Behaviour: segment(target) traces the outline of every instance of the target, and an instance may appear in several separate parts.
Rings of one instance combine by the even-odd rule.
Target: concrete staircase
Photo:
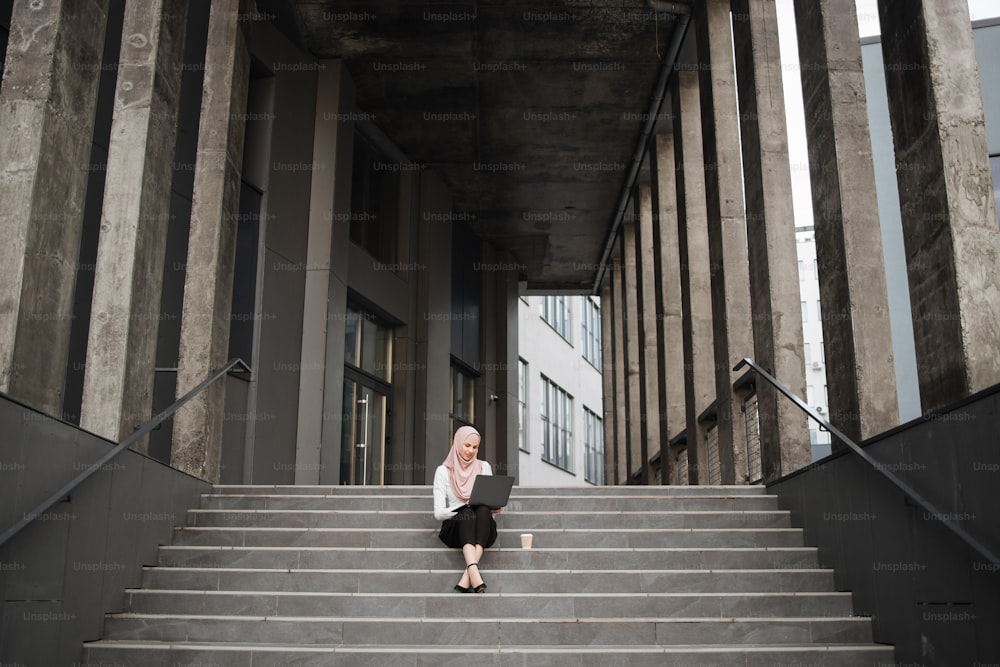
[[[487,594],[465,595],[452,591],[463,567],[460,552],[446,548],[437,540],[430,487],[217,486],[177,532],[173,544],[160,549],[158,566],[145,568],[142,588],[126,591],[124,612],[106,618],[105,638],[85,645],[84,664],[161,666],[394,665],[806,665],[890,665],[893,661],[893,647],[872,645],[870,620],[851,616],[851,594],[833,591],[833,571],[818,568],[816,549],[803,546],[802,530],[790,528],[789,516],[762,487],[685,487],[515,488],[509,508],[498,517],[499,541],[481,559]],[[533,532],[535,549],[521,550],[519,533]]]

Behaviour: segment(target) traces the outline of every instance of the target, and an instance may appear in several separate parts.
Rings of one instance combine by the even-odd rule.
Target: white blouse
[[[456,516],[456,510],[466,504],[455,496],[450,484],[450,476],[448,470],[444,465],[439,465],[436,471],[433,484],[434,506],[434,518],[442,521]],[[492,470],[489,462],[483,461],[481,475],[492,475]]]

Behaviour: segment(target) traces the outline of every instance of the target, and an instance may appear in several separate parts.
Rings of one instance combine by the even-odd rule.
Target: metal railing
[[[234,358],[164,410],[139,427],[130,435],[76,477],[30,511],[24,514],[20,520],[0,535],[0,545],[4,544],[46,511],[67,496],[81,484],[113,459],[154,429],[200,392],[239,365],[246,372],[252,372],[248,365],[240,358]]]
[[[811,418],[829,431],[832,435],[840,440],[872,467],[886,478],[915,503],[953,532],[970,547],[994,565],[1000,566],[1000,559],[962,527],[938,509],[921,495],[875,459],[849,437],[827,421],[764,369],[748,358],[744,358],[732,369],[735,371],[747,366],[751,368]]]

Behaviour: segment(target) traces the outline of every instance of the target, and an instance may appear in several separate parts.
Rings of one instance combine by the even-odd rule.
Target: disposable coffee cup
[[[529,549],[532,547],[533,535],[529,533],[525,533],[520,535],[521,543],[521,547],[525,549]]]

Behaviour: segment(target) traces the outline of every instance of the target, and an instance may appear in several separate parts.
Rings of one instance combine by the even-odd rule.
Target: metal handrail
[[[822,417],[785,386],[749,358],[744,358],[732,369],[736,371],[747,365],[793,402],[797,407],[843,442],[873,468],[884,476],[909,498],[942,523],[974,550],[994,565],[1000,566],[1000,558],[991,551],[912,488],[875,459],[850,438]]]
[[[22,517],[19,521],[5,531],[0,537],[0,545],[4,544],[29,524],[66,496],[106,464],[147,434],[172,415],[192,398],[214,382],[237,366],[241,366],[244,371],[252,373],[252,369],[239,357],[232,359],[220,369],[212,373],[209,377],[140,427],[111,450],[48,498]]]

